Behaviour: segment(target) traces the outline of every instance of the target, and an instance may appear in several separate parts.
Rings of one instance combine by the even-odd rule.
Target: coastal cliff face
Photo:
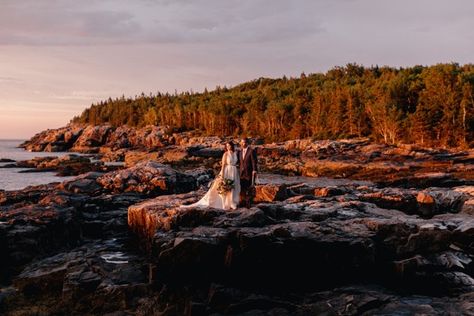
[[[193,140],[189,140],[192,134],[188,133],[171,133],[169,128],[156,126],[148,126],[141,128],[135,128],[124,126],[116,128],[109,125],[78,125],[72,124],[61,128],[46,130],[36,135],[20,146],[30,151],[45,151],[49,152],[68,151],[91,153],[98,152],[103,146],[113,150],[124,149],[157,149],[169,145],[186,145],[199,144],[199,138]],[[214,139],[215,145],[219,146],[220,142],[220,138],[216,137],[209,137],[208,140]]]
[[[266,315],[294,315],[453,314],[473,314],[474,284],[474,152],[374,144],[366,139],[334,141],[297,140],[271,144],[256,144],[261,168],[254,206],[233,211],[179,207],[197,201],[204,193],[218,166],[225,139],[217,137],[195,137],[191,133],[171,134],[164,128],[145,128],[137,130],[104,126],[88,127],[69,126],[37,135],[23,146],[31,150],[76,150],[95,153],[97,160],[126,160],[126,167],[116,170],[95,170],[63,182],[15,191],[0,191],[0,233],[1,269],[0,312],[7,315],[52,314],[179,315]]]

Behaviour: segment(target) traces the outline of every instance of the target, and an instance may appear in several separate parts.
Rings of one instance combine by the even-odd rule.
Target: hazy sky
[[[325,71],[334,66],[355,62],[368,66],[375,65],[408,66],[418,64],[427,65],[442,62],[472,63],[474,48],[474,0],[466,0],[251,0],[0,0],[0,138],[26,138],[43,129],[62,126],[92,103],[111,96],[130,96],[145,92],[213,89],[217,85],[231,85],[261,77],[298,76],[302,71],[309,73]]]

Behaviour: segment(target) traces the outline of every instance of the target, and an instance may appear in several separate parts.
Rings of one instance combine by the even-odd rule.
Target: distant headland
[[[355,137],[367,137],[390,144],[401,143],[411,143],[425,146],[468,147],[473,145],[474,135],[474,65],[450,63],[430,66],[418,66],[403,68],[381,67],[365,67],[354,64],[334,68],[325,73],[303,74],[298,78],[258,79],[238,85],[232,88],[218,87],[214,90],[201,93],[187,92],[171,94],[167,93],[143,94],[130,98],[111,98],[91,106],[75,118],[71,122],[93,125],[108,124],[115,126],[143,127],[147,125],[172,126],[176,131],[196,130],[204,135],[235,136],[244,135],[262,138],[267,141],[279,141],[302,138],[325,139],[337,139]]]

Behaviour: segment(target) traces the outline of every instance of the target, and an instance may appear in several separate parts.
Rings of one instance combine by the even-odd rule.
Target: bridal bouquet
[[[230,191],[234,188],[234,180],[230,179],[224,178],[221,176],[219,176],[217,180],[217,192],[221,195],[223,195]]]

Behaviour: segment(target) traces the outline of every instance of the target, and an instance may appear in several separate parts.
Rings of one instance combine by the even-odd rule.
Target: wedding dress
[[[209,207],[227,210],[230,209],[236,209],[239,203],[240,189],[240,181],[239,170],[237,165],[238,161],[238,157],[236,152],[225,152],[222,158],[222,168],[220,174],[226,179],[230,179],[234,181],[234,186],[232,190],[221,196],[217,191],[218,181],[214,180],[210,188],[203,198],[194,204],[182,206],[183,207]]]

